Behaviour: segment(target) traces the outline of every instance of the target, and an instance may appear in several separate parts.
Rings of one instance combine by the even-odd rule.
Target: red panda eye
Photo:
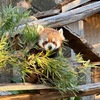
[[[43,42],[46,44],[49,42],[47,41]]]
[[[55,41],[51,42],[55,45],[57,45],[57,43]]]
[[[44,41],[43,44],[43,46],[47,44],[48,42],[49,41]]]

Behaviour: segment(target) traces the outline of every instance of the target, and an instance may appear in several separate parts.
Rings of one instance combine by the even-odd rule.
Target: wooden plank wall
[[[92,44],[95,49],[99,54],[100,52],[100,13],[94,15],[90,17],[89,17],[84,20],[84,33],[86,34],[84,34],[87,41],[91,44]],[[94,77],[93,81],[96,82],[100,82],[100,73],[99,75],[100,71],[100,68],[99,67],[97,68],[92,69],[93,73],[93,77]]]
[[[93,45],[96,50],[96,51],[100,53],[100,13],[94,15],[90,17],[89,17],[84,20],[84,33],[86,34],[84,34],[87,41]]]
[[[84,30],[83,21],[81,20],[82,21],[78,21],[67,25],[67,27],[68,27],[74,31],[75,33],[81,37],[84,37]],[[88,73],[86,73],[85,78],[85,80],[86,84],[91,83],[91,76],[89,75],[90,69],[88,69]],[[84,96],[80,99],[83,100],[94,100],[94,95],[89,95],[91,96]],[[71,54],[71,58],[74,59],[75,58],[75,54],[72,49],[71,52],[72,50]],[[75,41],[74,40],[74,42],[75,42]]]
[[[96,68],[92,68],[92,78],[93,82],[96,82],[94,83],[99,82],[100,82],[100,66]]]
[[[87,41],[92,44],[95,49],[99,54],[100,52],[100,13],[94,15],[90,17],[89,17],[84,20],[84,33],[86,34],[84,34]],[[93,68],[92,71],[92,81],[95,82],[100,82],[100,65],[99,63],[98,68]],[[100,100],[100,96],[95,96],[95,100]]]

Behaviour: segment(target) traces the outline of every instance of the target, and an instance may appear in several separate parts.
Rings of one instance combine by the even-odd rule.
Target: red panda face
[[[52,28],[44,28],[40,31],[39,32],[39,36],[38,45],[42,48],[47,51],[48,50],[52,50],[52,51],[57,49],[61,47],[62,43],[63,39],[64,41],[63,30],[61,29],[58,31]]]

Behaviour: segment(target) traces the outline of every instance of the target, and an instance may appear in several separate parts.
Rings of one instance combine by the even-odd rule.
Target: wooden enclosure
[[[100,93],[100,67],[99,69],[100,63],[100,38],[100,12],[100,1],[90,0],[69,0],[69,2],[68,2],[63,5],[58,6],[51,10],[42,12],[40,12],[33,15],[39,19],[35,21],[32,21],[28,23],[30,26],[40,24],[49,27],[57,28],[61,27],[63,28],[65,37],[68,41],[68,44],[70,44],[65,46],[69,46],[70,50],[68,51],[71,59],[73,60],[76,54],[81,53],[83,56],[84,60],[86,60],[90,59],[91,61],[91,63],[93,63],[99,67],[97,68],[90,69],[87,71],[92,71],[92,78],[87,72],[86,79],[86,84],[84,85],[80,85],[78,88],[78,92],[75,92],[77,96],[83,96],[82,100],[94,100],[94,95]],[[61,99],[67,97],[67,98],[76,96],[68,91],[67,90],[63,97],[62,96],[59,92],[60,91],[55,90],[54,87],[50,87],[42,85],[31,84],[27,83],[20,83],[12,84],[0,84],[0,90],[2,95],[3,91],[6,91],[6,96],[0,96],[0,100],[17,100],[15,99],[24,100],[35,100],[33,99],[40,100],[52,100]],[[10,94],[9,91],[13,91],[15,90],[34,90],[33,93],[30,93],[15,95]],[[5,76],[5,80],[6,78],[9,73],[11,76],[9,77],[14,77],[14,74],[17,72],[11,71],[6,75],[4,74],[3,80]],[[24,28],[25,25],[18,26],[20,31]],[[7,81],[6,83],[10,81],[9,80],[8,78]],[[83,97],[84,96],[89,96],[87,97]],[[99,99],[95,99],[95,100],[99,100],[100,98]],[[1,72],[0,75],[2,74]],[[34,92],[35,90],[35,94]]]

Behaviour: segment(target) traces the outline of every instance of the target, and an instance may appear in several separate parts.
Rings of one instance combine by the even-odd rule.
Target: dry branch
[[[76,21],[78,21],[85,18],[90,16],[96,13],[100,12],[100,1],[96,2],[95,2],[91,4],[84,6],[81,7],[64,13],[61,13],[61,14],[46,18],[36,21],[35,21],[28,23],[30,26],[39,24],[50,27],[60,27]],[[19,25],[19,29],[22,29],[26,26],[24,25],[20,26]]]

